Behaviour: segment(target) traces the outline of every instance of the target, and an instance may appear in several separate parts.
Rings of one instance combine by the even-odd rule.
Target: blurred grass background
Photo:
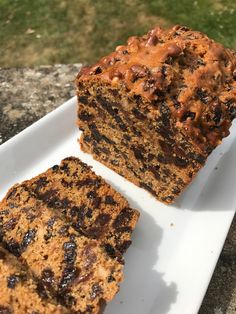
[[[59,0],[0,0],[0,66],[28,66],[44,64],[67,63],[93,63],[101,56],[111,51],[115,46],[124,42],[129,35],[143,34],[156,25],[165,27],[175,24],[183,24],[206,33],[211,37],[229,47],[236,49],[236,0],[148,0],[144,1],[138,0],[96,0],[71,0],[67,1]]]

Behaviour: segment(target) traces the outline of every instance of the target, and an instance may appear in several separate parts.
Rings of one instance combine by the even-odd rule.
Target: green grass
[[[99,57],[111,51],[115,46],[124,42],[128,36],[144,33],[156,25],[167,26],[175,24],[183,24],[206,33],[211,37],[229,47],[236,49],[236,37],[234,33],[236,28],[236,1],[222,0],[200,0],[196,1],[186,0],[149,0],[144,1],[138,0],[96,0],[72,0],[68,1],[58,0],[0,0],[0,66],[27,66],[43,64],[84,62],[89,63],[95,62]],[[29,29],[33,30],[30,35]]]

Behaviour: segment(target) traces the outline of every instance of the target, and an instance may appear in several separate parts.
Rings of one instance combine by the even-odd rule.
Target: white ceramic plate
[[[223,245],[236,208],[236,169],[235,165],[236,155],[236,124],[231,129],[231,134],[213,153],[208,160],[207,164],[175,205],[167,206],[159,202],[142,189],[137,187],[101,164],[93,160],[91,156],[81,152],[77,140],[79,134],[76,125],[76,99],[73,98],[7,142],[0,146],[0,200],[14,183],[27,179],[45,170],[67,156],[73,155],[79,157],[84,161],[92,166],[96,173],[101,175],[128,199],[132,207],[136,208],[142,213],[133,237],[133,243],[126,254],[125,279],[117,296],[106,308],[105,314],[164,314],[168,313],[179,314],[188,314],[197,313],[207,288]]]

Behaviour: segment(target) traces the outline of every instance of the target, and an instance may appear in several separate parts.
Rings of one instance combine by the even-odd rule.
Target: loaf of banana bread
[[[26,268],[19,262],[15,256],[11,254],[0,245],[0,285],[1,289],[0,296],[0,313],[5,314],[24,314],[29,313],[52,314],[65,314],[70,312],[64,308],[60,305],[56,305],[43,298],[39,292],[37,282],[30,277],[28,273]]]
[[[77,76],[78,114],[78,124],[83,133],[80,140],[81,148],[86,152],[90,153],[98,160],[139,186],[149,191],[161,201],[167,203],[171,203],[180,194],[206,162],[207,157],[217,145],[221,143],[222,138],[228,135],[232,120],[236,115],[236,60],[235,53],[210,39],[206,35],[182,26],[176,26],[168,30],[156,28],[143,37],[132,37],[128,39],[127,45],[117,47],[116,50],[91,67],[84,67]]]
[[[124,260],[122,254],[130,244],[131,233],[139,216],[138,212],[130,208],[128,202],[102,179],[94,174],[88,166],[76,158],[71,157],[63,160],[60,165],[56,165],[37,177],[12,187],[0,204],[0,236],[5,247],[21,261],[26,264],[38,282],[38,290],[41,296],[53,300],[70,310],[70,313],[101,313],[107,301],[111,300],[119,289],[119,284],[123,279],[123,268]]]

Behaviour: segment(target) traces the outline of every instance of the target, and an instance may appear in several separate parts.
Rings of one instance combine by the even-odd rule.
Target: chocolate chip
[[[171,163],[172,162],[172,158],[167,157],[169,156],[165,156],[162,154],[158,154],[157,157],[158,162],[165,164]]]
[[[50,201],[50,200],[54,198],[58,191],[55,189],[49,189],[49,190],[43,193],[38,193],[38,192],[37,190],[37,195],[39,198],[41,200],[46,203]]]
[[[106,195],[105,198],[105,204],[116,205],[117,203],[111,195]]]
[[[161,68],[161,72],[163,76],[166,76],[167,74],[167,66],[165,65],[164,64]]]
[[[168,56],[167,57],[165,61],[166,64],[172,65],[174,60],[170,55]]]
[[[150,165],[148,168],[148,170],[152,172],[154,176],[157,180],[160,180],[160,176],[159,169],[160,168],[157,164],[156,166]]]
[[[131,220],[133,216],[133,213],[131,209],[126,207],[124,208],[123,208],[112,224],[115,229],[119,227],[127,225]]]
[[[177,187],[176,187],[172,189],[172,193],[176,195],[177,195],[182,191]]]
[[[131,240],[128,240],[124,241],[116,247],[121,253],[122,254],[124,254],[127,250],[131,244],[132,242]]]
[[[195,153],[189,152],[187,155],[187,157],[192,159],[196,161],[201,164],[204,164],[206,159],[206,157],[202,155]]]
[[[110,150],[108,148],[104,147],[99,147],[99,150],[105,154],[108,155],[110,154]]]
[[[59,287],[60,292],[61,292],[68,289],[68,288],[79,275],[80,273],[80,269],[76,268],[78,267],[68,266],[63,271],[62,277],[60,282]]]
[[[95,222],[96,225],[103,226],[107,224],[111,219],[111,216],[108,214],[102,213],[98,215]]]
[[[94,227],[90,227],[90,228],[83,231],[83,232],[87,237],[95,239],[100,238],[104,231],[104,227],[103,229],[102,226],[92,226]]]
[[[169,127],[170,127],[170,110],[168,106],[165,102],[161,102],[159,105],[159,110],[161,114],[161,120],[164,126]]]
[[[97,197],[97,192],[93,190],[94,191],[90,191],[87,193],[87,197],[90,199],[95,199],[93,198]]]
[[[55,165],[51,168],[53,172],[57,172],[59,170],[59,166],[57,165]]]
[[[76,185],[79,189],[80,188],[84,186],[88,186],[95,185],[98,187],[100,185],[100,181],[91,179],[92,178],[86,178],[86,179],[78,181],[77,181]]]
[[[145,115],[138,110],[139,109],[134,108],[133,107],[132,112],[137,119],[141,120],[145,120],[146,119]]]
[[[49,207],[61,209],[67,209],[69,204],[72,203],[66,198],[65,198],[61,200],[59,198],[55,197],[54,198],[50,200],[47,204]]]
[[[149,162],[151,162],[155,157],[155,155],[154,155],[150,153],[149,155],[148,153],[147,160]]]
[[[208,96],[207,91],[204,90],[200,88],[197,88],[196,93],[196,97],[202,102],[205,104],[209,103],[208,102]]]
[[[140,131],[133,126],[131,128],[133,133],[138,137],[140,137],[142,134]]]
[[[49,182],[47,179],[47,177],[41,177],[33,184],[37,186],[34,188],[35,193],[38,193],[42,188],[46,186]]]
[[[6,242],[6,247],[10,253],[11,253],[17,257],[19,257],[21,254],[21,247],[19,243],[13,240],[8,241],[10,242]]]
[[[178,178],[176,182],[178,182],[176,183],[182,187],[186,186],[185,185],[184,181],[180,178]]]
[[[167,202],[168,203],[173,201],[174,197],[172,196],[166,196],[168,197],[163,197],[160,199],[164,202]]]
[[[159,138],[159,143],[163,152],[167,154],[171,154],[173,150],[171,145],[166,141],[160,140]]]
[[[164,173],[166,177],[168,177],[172,175],[173,177],[176,175],[172,174],[171,174],[170,170],[168,168],[164,167],[162,169],[163,175]]]
[[[54,216],[52,217],[48,220],[47,225],[49,228],[52,228],[57,219],[58,218]]]
[[[88,105],[88,97],[84,96],[79,96],[78,99],[80,103],[81,101],[81,103],[86,105],[87,103]]]
[[[108,143],[109,144],[114,144],[116,143],[112,140],[106,137],[106,136],[101,134],[98,130],[95,124],[88,124],[88,126],[92,134],[92,135],[97,142],[104,141]]]
[[[79,283],[88,281],[91,277],[93,275],[90,273],[86,273],[88,274],[83,274],[78,276],[75,280],[75,282],[74,280],[75,284],[79,284]]]
[[[138,160],[144,160],[144,155],[143,157],[142,149],[139,148],[141,147],[136,147],[132,145],[131,148],[133,150],[135,158]]]
[[[112,258],[117,260],[120,264],[124,265],[124,261],[123,257],[120,252],[116,250],[108,243],[106,243],[105,245],[104,243],[104,248],[107,254]]]
[[[62,178],[61,183],[64,187],[69,188],[71,188],[73,186],[73,182],[66,181],[64,178]]]
[[[11,289],[14,289],[16,287],[17,283],[19,283],[23,278],[20,277],[22,276],[15,274],[11,275],[7,278],[7,287]]]
[[[119,93],[117,89],[109,89],[108,91],[115,97],[117,97]]]
[[[111,160],[111,164],[115,166],[119,166],[119,161],[117,160]]]
[[[184,168],[188,166],[189,162],[189,161],[183,159],[177,156],[174,158],[174,164],[179,167]]]
[[[61,170],[68,175],[70,174],[70,170],[68,164],[64,162],[60,167]]]
[[[90,143],[91,141],[91,137],[88,135],[84,135],[83,140],[85,142],[86,142]]]
[[[55,285],[54,272],[49,268],[45,268],[47,269],[43,269],[41,276],[41,281],[44,287],[52,293],[53,293],[53,286]]]
[[[118,125],[123,131],[127,131],[127,128],[120,116],[118,114],[118,110],[120,106],[118,103],[112,102],[110,101],[109,103],[104,97],[98,96],[97,95],[97,100],[100,104],[104,110],[106,110],[114,119],[117,123]],[[112,142],[114,143],[113,140]]]
[[[14,196],[17,191],[17,190],[18,189],[14,188],[9,192],[8,193],[6,199],[8,199],[12,196]]]
[[[47,231],[46,235],[45,233],[44,236],[44,240],[47,241],[52,237],[52,231]]]
[[[58,231],[60,235],[67,236],[68,236],[69,225],[64,225],[60,227],[59,231]]]
[[[115,279],[112,275],[109,275],[107,279],[107,282],[110,283],[116,280]]]
[[[115,258],[116,256],[116,252],[114,248],[113,248],[111,244],[107,243],[105,245],[104,243],[104,248],[106,252],[110,257]]]
[[[71,308],[72,306],[76,304],[76,299],[65,290],[62,290],[57,293],[57,299],[58,303],[59,303],[67,308]],[[75,314],[74,311],[71,311],[68,313]]]
[[[0,215],[8,215],[10,213],[9,210],[5,209],[5,210],[0,211]]]
[[[102,294],[102,288],[98,285],[100,284],[96,283],[94,285],[93,283],[91,295],[90,296],[92,300],[96,298],[98,296]]]
[[[16,227],[18,220],[18,218],[12,218],[10,219],[6,222],[3,224],[3,230],[12,230]]]
[[[128,135],[127,134],[123,134],[123,136],[126,141],[130,141],[131,139],[132,138]]]
[[[148,191],[155,196],[157,196],[157,193],[150,187],[151,186],[147,184],[142,182],[139,182],[140,187],[142,187]]]
[[[140,95],[134,95],[133,98],[135,103],[137,103],[139,105],[143,104],[142,103],[142,96]]]
[[[77,254],[77,246],[75,242],[73,241],[69,241],[71,242],[66,242],[63,244],[64,254],[64,262],[67,264],[73,264],[75,262]]]
[[[91,243],[89,244],[85,247],[83,251],[83,255],[85,258],[85,260],[84,267],[87,268],[91,267],[97,260],[97,256],[96,255],[93,251],[93,243]]]
[[[26,249],[29,244],[33,241],[37,232],[37,230],[35,229],[29,229],[25,234],[22,241],[21,245],[21,249],[24,250]]]
[[[78,118],[82,121],[91,121],[93,119],[93,115],[88,113],[87,111],[82,111],[78,113]]]
[[[213,119],[216,124],[219,124],[221,119],[222,113],[221,107],[220,106],[216,106],[214,111],[214,115]]]
[[[70,210],[70,215],[73,217],[77,216],[80,210],[80,207],[76,206],[73,206]],[[85,206],[84,204],[84,206],[83,209]]]
[[[92,218],[92,209],[90,208],[88,208],[86,213],[86,217],[91,218]]]

